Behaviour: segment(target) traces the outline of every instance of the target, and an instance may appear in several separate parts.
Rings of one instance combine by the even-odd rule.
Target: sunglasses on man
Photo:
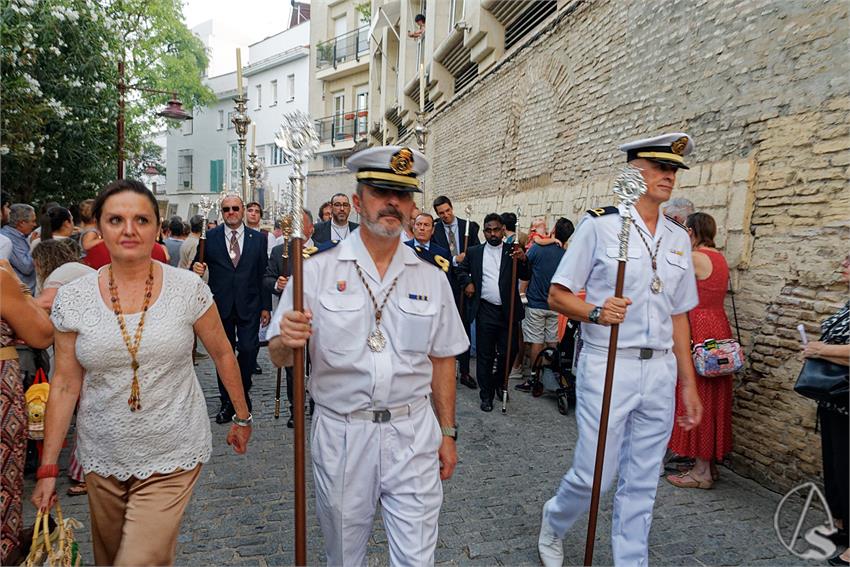
[[[231,206],[233,207],[228,206],[224,206],[220,210],[224,213],[228,213],[232,211],[235,212],[239,212],[241,208],[240,206]]]

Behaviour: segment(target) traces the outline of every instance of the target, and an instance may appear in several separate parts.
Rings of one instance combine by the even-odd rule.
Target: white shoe
[[[509,379],[522,379],[524,375],[522,367],[518,368],[512,368],[512,369],[509,375]]]
[[[564,558],[563,549],[563,540],[556,535],[554,531],[545,518],[545,504],[544,504],[538,541],[538,547],[539,557],[544,567],[562,567]]]

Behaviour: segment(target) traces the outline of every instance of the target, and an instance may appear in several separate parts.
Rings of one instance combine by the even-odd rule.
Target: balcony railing
[[[316,70],[322,70],[331,67],[336,69],[339,64],[354,60],[359,61],[361,57],[369,53],[369,26],[365,26],[316,45],[317,56],[316,61]]]
[[[334,147],[338,142],[353,141],[355,143],[367,137],[369,124],[368,119],[368,111],[362,110],[341,113],[328,117],[317,119],[315,120],[316,128],[321,143],[329,143]]]

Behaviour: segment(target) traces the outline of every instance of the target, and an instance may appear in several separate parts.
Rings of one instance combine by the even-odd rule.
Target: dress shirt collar
[[[414,243],[419,246],[423,247],[424,249],[429,250],[430,246],[430,241],[421,242],[416,239],[414,239]]]
[[[244,231],[244,224],[240,224],[236,229],[234,229],[224,224],[225,234],[228,240],[232,237],[233,231],[235,230],[237,234],[237,238],[242,238]]]
[[[405,265],[415,264],[420,261],[413,249],[397,240],[397,248],[382,281],[372,258],[361,239],[359,231],[355,230],[351,232],[350,236],[339,244],[340,250],[338,260],[344,260],[355,261],[372,280],[382,286],[389,285],[402,270]]]

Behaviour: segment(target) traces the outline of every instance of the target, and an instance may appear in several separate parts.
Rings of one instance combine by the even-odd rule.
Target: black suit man
[[[434,218],[428,213],[419,212],[415,217],[412,224],[413,239],[405,240],[405,244],[415,249],[418,247],[427,251],[431,257],[439,257],[444,258],[447,262],[451,262],[451,254],[449,250],[435,243],[431,239],[434,232]],[[454,268],[450,265],[445,273],[451,286],[457,286]]]
[[[351,211],[351,206],[348,197],[342,193],[336,193],[331,200],[331,211],[332,215],[330,221],[320,222],[315,225],[314,230],[313,239],[314,243],[319,244],[330,241],[338,241],[345,240],[351,232],[359,226],[357,223],[347,221]]]
[[[209,268],[209,284],[227,336],[234,348],[238,342],[238,361],[249,409],[252,402],[248,396],[252,383],[252,375],[259,350],[258,330],[261,324],[268,324],[271,307],[271,297],[262,284],[267,262],[267,242],[261,233],[247,227],[242,223],[244,207],[240,197],[232,195],[224,198],[220,205],[225,224],[207,232],[204,263],[200,263],[197,257],[192,269],[200,276]],[[216,418],[217,423],[229,423],[234,413],[234,408],[219,377],[218,382],[221,400],[221,408]]]
[[[432,241],[443,248],[449,250],[452,257],[452,266],[456,268],[464,259],[468,247],[479,245],[479,224],[455,217],[452,204],[449,198],[445,196],[438,196],[433,203],[433,207],[440,220],[435,223]],[[450,281],[457,306],[462,316],[464,327],[469,338],[470,328],[474,318],[468,315],[468,303],[461,291],[461,287],[454,277]],[[470,354],[468,350],[457,357],[459,365],[460,382],[464,385],[473,389],[477,387],[475,381],[469,376],[469,366]],[[468,243],[466,237],[467,223],[469,223],[469,234]]]
[[[522,248],[503,243],[504,226],[499,215],[491,212],[484,219],[485,244],[471,247],[458,268],[458,281],[464,288],[465,295],[470,298],[468,309],[469,317],[476,320],[476,332],[477,354],[476,375],[480,389],[481,409],[487,412],[492,411],[495,393],[501,386],[505,371],[511,295],[514,300],[514,309],[511,353],[517,353],[519,323],[524,317],[524,308],[520,299],[516,281],[511,282],[512,268],[512,255],[517,258],[517,279],[530,280],[530,270]],[[494,374],[494,358],[496,362],[496,370]]]

